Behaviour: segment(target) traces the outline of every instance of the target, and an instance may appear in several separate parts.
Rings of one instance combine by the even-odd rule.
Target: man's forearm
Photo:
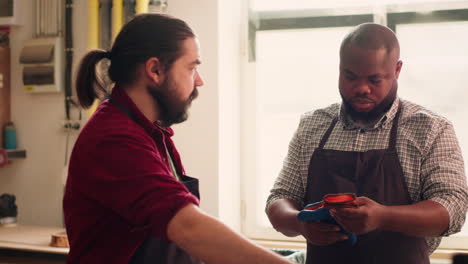
[[[217,220],[209,216],[204,213],[194,205],[187,205],[178,212],[169,223],[168,228],[168,237],[191,255],[203,261],[208,264],[213,263],[240,264],[247,263],[258,264],[262,263],[271,264],[291,264],[286,259],[275,253],[259,246],[233,231]]]
[[[267,213],[270,221],[275,229],[280,232],[287,236],[292,237],[302,235],[301,229],[301,225],[297,218],[297,215],[299,211],[298,206],[293,202],[289,200],[285,199],[281,199],[273,202],[269,207]]]
[[[439,236],[446,231],[449,225],[449,215],[446,209],[438,203],[434,201],[426,200],[428,201],[422,201],[411,205],[395,206],[387,206],[382,218],[381,229],[390,231],[399,232],[412,236],[421,237],[434,237]]]

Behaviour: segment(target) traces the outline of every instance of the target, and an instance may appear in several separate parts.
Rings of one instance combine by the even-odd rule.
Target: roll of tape
[[[50,246],[57,247],[66,248],[70,248],[68,238],[66,232],[60,232],[58,233],[52,234],[51,239]]]

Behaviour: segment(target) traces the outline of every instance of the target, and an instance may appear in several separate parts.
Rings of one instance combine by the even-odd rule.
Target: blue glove
[[[351,233],[347,231],[337,223],[335,219],[331,216],[329,212],[329,208],[322,208],[324,207],[313,210],[310,210],[306,209],[302,210],[297,216],[299,220],[303,222],[312,221],[318,221],[337,225],[340,227],[340,231],[348,236],[347,242],[351,245],[355,245],[357,241],[357,235],[353,233]],[[320,206],[319,205],[323,202],[320,202],[322,201],[307,205],[305,208],[314,207]]]

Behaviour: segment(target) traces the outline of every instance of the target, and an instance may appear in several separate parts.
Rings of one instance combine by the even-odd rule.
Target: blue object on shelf
[[[17,144],[16,129],[13,123],[12,122],[8,122],[5,127],[4,134],[4,148],[7,149],[15,149],[17,148]]]
[[[352,245],[355,245],[357,241],[357,235],[353,233],[351,233],[347,231],[337,223],[335,219],[331,216],[329,212],[329,208],[317,208],[319,209],[311,210],[305,209],[300,212],[297,216],[299,220],[303,222],[312,221],[319,221],[327,223],[332,224],[338,225],[340,227],[340,231],[348,236],[347,242]],[[318,206],[321,202],[322,201],[311,204],[309,204],[304,208],[314,207]]]

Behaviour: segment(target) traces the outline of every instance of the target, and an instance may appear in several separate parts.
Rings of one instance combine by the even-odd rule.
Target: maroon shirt
[[[102,103],[80,133],[72,153],[63,204],[65,223],[71,247],[67,263],[127,263],[143,241],[150,236],[167,239],[167,225],[176,212],[189,203],[198,204],[198,199],[189,192],[186,187],[173,176],[167,158],[165,144],[171,154],[176,168],[180,175],[184,174],[180,158],[171,138],[173,131],[169,128],[163,129],[150,122],[138,109],[125,92],[116,87],[111,97],[127,108],[137,121],[132,121],[122,110],[107,100]]]

